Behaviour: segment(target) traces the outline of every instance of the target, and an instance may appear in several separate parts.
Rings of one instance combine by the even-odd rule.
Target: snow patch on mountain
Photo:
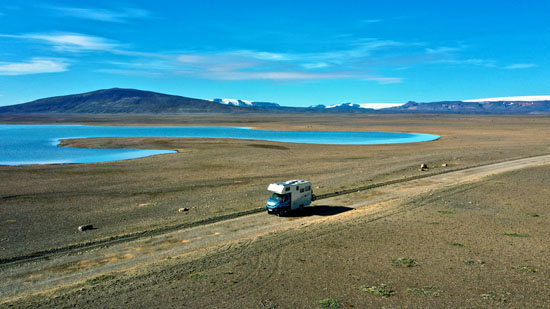
[[[371,109],[375,109],[375,110],[394,107],[401,106],[405,104],[403,103],[363,103],[359,104],[349,103],[344,103],[340,104],[337,104],[324,107],[328,109],[335,108],[352,108]]]
[[[524,102],[548,101],[550,101],[550,96],[517,96],[515,97],[506,97],[488,98],[480,99],[466,100],[461,101],[463,102],[505,102],[509,101]]]
[[[239,106],[252,106],[252,101],[245,100],[231,99],[224,99],[217,98],[213,99],[210,99],[208,100],[217,103],[228,105]]]
[[[279,107],[279,104],[270,102],[258,102],[246,100],[234,99],[226,99],[217,98],[213,99],[209,99],[208,101],[228,105],[244,107]]]

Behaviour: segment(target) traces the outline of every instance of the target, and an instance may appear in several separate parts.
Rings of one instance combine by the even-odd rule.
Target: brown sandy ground
[[[270,182],[292,179],[307,179],[313,181],[316,193],[321,194],[388,180],[514,158],[548,153],[550,149],[550,118],[538,116],[498,116],[379,115],[197,115],[157,116],[76,116],[38,117],[27,122],[70,123],[79,121],[91,124],[111,124],[118,121],[123,124],[166,125],[233,125],[250,126],[265,129],[306,130],[344,130],[410,132],[428,133],[442,135],[439,141],[410,144],[363,146],[337,146],[296,144],[238,140],[169,138],[136,138],[92,139],[68,141],[68,145],[79,147],[178,149],[179,153],[133,160],[92,164],[47,165],[33,166],[0,166],[0,219],[0,259],[18,256],[50,248],[174,224],[188,223],[226,214],[263,207],[268,196],[266,187]],[[82,224],[93,224],[97,229],[84,233],[77,232],[76,227]],[[8,119],[4,116],[0,120],[7,123],[26,122],[21,118]],[[427,163],[431,168],[426,172],[418,172],[419,163]],[[180,207],[191,208],[187,213],[177,213]],[[448,167],[441,167],[441,163],[449,163]]]
[[[550,301],[550,267],[548,263],[550,228],[550,165],[489,177],[482,181],[431,193],[405,201],[375,205],[333,216],[312,225],[235,243],[190,256],[180,257],[152,266],[144,272],[115,273],[102,276],[81,285],[51,294],[25,298],[4,307],[129,307],[252,308],[322,308],[320,301],[330,299],[339,303],[342,308],[486,308],[499,307],[522,308],[547,308]],[[384,284],[391,286],[392,296],[386,297],[362,291],[362,287],[380,286]]]

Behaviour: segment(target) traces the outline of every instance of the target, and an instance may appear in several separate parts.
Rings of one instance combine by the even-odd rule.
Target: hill
[[[83,113],[96,114],[119,113],[177,113],[200,112],[219,112],[223,113],[242,112],[250,112],[248,108],[215,103],[210,101],[179,96],[163,94],[154,92],[131,89],[112,88],[84,93],[46,98],[22,104],[0,107],[0,113]]]

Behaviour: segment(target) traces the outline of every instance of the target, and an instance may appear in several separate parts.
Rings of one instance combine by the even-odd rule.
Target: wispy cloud
[[[58,51],[70,51],[74,52],[83,51],[111,51],[121,46],[104,38],[76,33],[35,33],[33,34],[11,35],[1,34],[0,37],[4,37],[28,40],[40,41],[41,42],[53,46],[54,49]]]
[[[310,80],[333,79],[351,78],[356,76],[343,72],[317,72],[283,71],[267,71],[263,72],[245,71],[214,70],[206,71],[198,72],[198,75],[207,79],[232,81],[245,80],[283,80],[287,81],[296,80]],[[187,71],[180,71],[179,74],[196,75],[197,72]]]
[[[373,76],[369,77],[365,77],[362,79],[370,81],[375,81],[381,84],[389,84],[402,83],[404,79],[400,77],[380,77]]]
[[[371,24],[383,22],[383,20],[381,19],[364,19],[359,21],[361,22],[359,23],[366,24]]]
[[[141,9],[135,8],[108,9],[98,8],[67,7],[50,7],[49,9],[53,10],[59,13],[59,15],[70,17],[86,19],[106,22],[123,23],[127,23],[134,19],[141,19],[148,18],[152,15],[149,11]]]
[[[24,62],[0,62],[0,75],[25,75],[32,74],[49,73],[62,72],[67,71],[68,67],[68,63],[64,59],[52,58],[33,58],[28,61]]]
[[[435,63],[444,63],[460,65],[467,65],[480,66],[490,68],[498,68],[497,63],[495,60],[489,59],[469,58],[471,59],[445,59],[436,61]]]
[[[431,54],[445,54],[454,53],[459,51],[463,49],[462,47],[454,47],[440,46],[442,47],[430,48],[426,48],[426,53]]]
[[[372,73],[375,69],[362,63],[365,58],[369,58],[374,52],[384,49],[403,45],[404,43],[386,40],[367,39],[355,42],[347,49],[310,53],[284,52],[286,53],[251,50],[243,50],[229,51],[211,54],[189,53],[178,55],[176,66],[180,67],[177,73],[206,79],[225,80],[310,80],[333,79],[355,79],[378,82],[384,84],[403,82],[401,77],[393,77],[377,76]]]
[[[498,67],[495,61],[482,59],[461,59],[459,53],[465,46],[460,44],[455,47],[444,46],[427,48],[424,42],[404,42],[392,40],[372,38],[353,38],[341,44],[341,48],[316,52],[282,51],[243,49],[228,50],[217,52],[194,51],[169,53],[163,52],[142,52],[132,50],[126,45],[101,37],[78,33],[52,32],[54,33],[35,33],[15,35],[0,34],[0,37],[5,37],[31,41],[48,46],[50,50],[58,51],[61,57],[76,57],[82,52],[102,52],[111,54],[110,61],[104,61],[102,66],[94,70],[113,74],[149,76],[154,77],[176,75],[183,75],[200,79],[225,80],[231,81],[242,80],[264,80],[285,81],[336,79],[353,79],[374,82],[381,84],[390,84],[400,83],[405,80],[400,76],[390,76],[397,73],[393,68],[426,64],[444,64]],[[516,64],[506,68],[524,68],[531,64]],[[390,70],[394,72],[389,76],[383,73]]]
[[[504,67],[506,69],[524,69],[536,67],[538,65],[531,63],[520,63],[516,64],[512,64]]]

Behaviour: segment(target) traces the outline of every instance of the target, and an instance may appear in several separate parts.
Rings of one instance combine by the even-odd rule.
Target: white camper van
[[[291,210],[300,209],[311,204],[316,198],[311,187],[311,182],[302,180],[291,180],[284,182],[279,182],[270,184],[267,189],[273,193],[271,197],[266,204],[267,214],[275,214],[279,216],[283,215],[291,211]]]

